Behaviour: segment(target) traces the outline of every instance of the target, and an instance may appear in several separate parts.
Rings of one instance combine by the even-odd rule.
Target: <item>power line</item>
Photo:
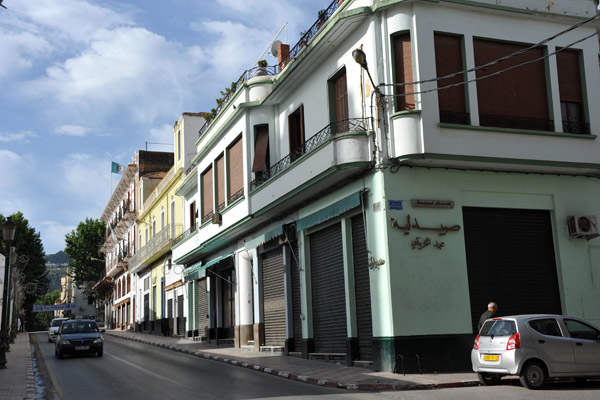
[[[596,15],[570,27],[529,47],[517,51],[479,66],[453,73],[440,77],[423,80],[404,83],[382,84],[386,86],[403,86],[420,84],[439,81],[440,80],[446,79],[472,72],[485,68],[529,51],[541,46],[558,37],[574,30],[589,22],[596,20],[600,15],[598,12]]]
[[[398,94],[386,94],[385,97],[401,97],[418,94],[423,94],[455,87],[460,86],[498,75],[505,72],[530,64],[543,60],[590,38],[599,35],[600,32],[596,32],[592,34],[576,41],[564,47],[562,47],[554,52],[535,59],[524,62],[477,78],[457,83],[435,88],[427,90]],[[397,86],[397,84],[381,84],[381,86]],[[436,80],[429,80],[421,82],[432,82]],[[406,84],[411,86],[411,83]]]

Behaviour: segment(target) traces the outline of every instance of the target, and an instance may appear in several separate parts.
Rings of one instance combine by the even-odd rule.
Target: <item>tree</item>
[[[86,218],[85,222],[80,222],[76,229],[65,236],[66,245],[65,252],[70,258],[69,264],[74,282],[78,288],[83,288],[89,295],[91,291],[91,286],[102,278],[105,269],[104,256],[100,251],[100,247],[103,243],[105,239],[105,226],[104,222],[94,219]]]
[[[12,220],[16,225],[15,237],[10,247],[16,247],[16,253],[19,258],[17,263],[18,271],[13,273],[13,276],[21,280],[21,286],[24,293],[17,293],[24,296],[22,308],[25,312],[25,319],[28,329],[35,328],[33,310],[33,305],[38,298],[47,292],[48,282],[43,245],[40,238],[40,234],[35,231],[35,229],[29,226],[29,222],[20,211],[10,216]],[[2,254],[8,254],[3,241],[1,242]],[[5,217],[0,214],[0,226],[5,222]],[[28,260],[26,264],[23,260]]]
[[[48,311],[46,312],[39,312],[35,313],[35,322],[38,329],[44,328],[50,325],[51,320],[54,318],[54,311]],[[36,300],[34,304],[39,305],[55,305],[56,300],[60,299],[61,293],[59,289],[54,291],[40,297]]]

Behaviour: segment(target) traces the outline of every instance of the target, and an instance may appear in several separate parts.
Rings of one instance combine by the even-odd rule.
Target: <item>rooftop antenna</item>
[[[3,0],[0,0],[0,6],[6,9],[8,8],[2,4]]]
[[[269,51],[271,51],[271,54],[275,57],[277,57],[277,55],[273,53],[272,49],[274,46],[272,45],[276,42],[282,43],[281,42],[277,40],[277,39],[283,30],[285,29],[285,39],[287,43],[287,27],[288,23],[286,21],[282,27],[274,38],[268,45],[266,49],[263,52],[258,59],[252,66],[257,65],[258,61],[262,60],[262,57]]]

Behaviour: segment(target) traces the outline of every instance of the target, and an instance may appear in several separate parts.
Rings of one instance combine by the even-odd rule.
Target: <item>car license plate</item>
[[[79,346],[75,347],[75,350],[89,350],[90,347],[88,346]]]
[[[495,355],[485,354],[483,356],[483,361],[499,361],[500,356],[499,355]]]

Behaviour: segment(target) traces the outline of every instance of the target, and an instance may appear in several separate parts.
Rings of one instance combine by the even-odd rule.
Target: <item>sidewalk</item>
[[[16,336],[15,343],[10,345],[10,351],[6,353],[7,365],[7,369],[0,369],[0,399],[13,400],[36,399],[36,395],[32,359],[32,355],[28,332],[21,332]]]
[[[317,385],[347,389],[375,391],[388,390],[397,390],[434,389],[454,387],[477,386],[479,382],[475,373],[415,374],[407,375],[397,374],[386,372],[375,372],[364,368],[343,366],[328,362],[311,360],[262,352],[255,352],[231,347],[217,346],[212,344],[195,342],[187,339],[160,336],[143,333],[109,330],[104,335],[122,338],[160,347],[238,366],[252,369],[284,378]]]

